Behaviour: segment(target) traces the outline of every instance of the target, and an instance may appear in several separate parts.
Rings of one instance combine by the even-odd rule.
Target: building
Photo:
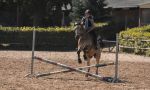
[[[106,0],[106,2],[107,6],[104,8],[109,8],[111,10],[111,14],[113,18],[111,19],[116,23],[117,23],[119,27],[126,27],[124,28],[130,27],[134,27],[143,25],[147,25],[150,24],[150,0]]]

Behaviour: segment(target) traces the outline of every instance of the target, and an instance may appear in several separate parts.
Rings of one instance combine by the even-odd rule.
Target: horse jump
[[[35,55],[35,38],[36,34],[35,30],[33,30],[33,34],[32,49],[32,55],[31,66],[30,71],[31,69],[30,75],[32,75],[36,77],[49,76],[47,75],[62,73],[70,72],[74,71],[82,74],[86,74],[92,77],[96,78],[100,80],[104,80],[105,79],[107,81],[106,79],[109,79],[110,82],[118,82],[118,55],[119,47],[118,40],[118,36],[117,34],[116,45],[116,59],[115,63],[108,63],[93,65],[82,67],[74,68],[74,67],[59,63],[52,60],[43,59],[43,58],[35,56],[34,53]],[[50,64],[58,66],[64,68],[65,70],[58,71],[47,73],[39,74],[35,74],[34,71],[34,67],[33,69],[34,65],[34,61],[37,60]],[[115,65],[115,73],[113,78],[106,78],[102,76],[88,72],[83,69],[85,69],[91,67],[102,67],[107,66],[109,65]]]
[[[51,60],[43,59],[39,57],[33,57],[36,59],[43,62],[51,64],[62,67],[63,68],[69,69],[67,70],[66,70],[54,72],[48,73],[50,74],[49,75],[63,72],[68,72],[75,71],[83,74],[87,74],[93,77],[101,79],[102,77],[102,76],[90,73],[86,71],[82,70],[82,69],[90,67],[101,67],[110,65],[114,65],[114,63],[101,64],[97,65],[87,66],[86,67],[74,68],[70,66],[63,64],[55,62]],[[38,75],[35,77],[39,77],[43,76],[48,75],[48,74],[43,75],[45,74],[40,74],[42,75]]]

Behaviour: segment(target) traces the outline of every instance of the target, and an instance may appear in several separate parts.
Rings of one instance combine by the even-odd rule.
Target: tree
[[[70,18],[71,17],[73,21],[79,20],[84,14],[85,13],[83,13],[86,8],[84,6],[83,2],[80,0],[72,0],[72,13],[70,14]]]
[[[23,0],[24,2],[23,1],[23,6],[26,12],[26,13],[30,14],[31,18],[32,17],[34,25],[37,26],[41,25],[41,23],[44,24],[44,22],[49,23],[53,23],[50,25],[55,26],[61,26],[62,12],[61,8],[63,5],[63,4],[67,5],[65,4],[70,3],[70,0]],[[55,7],[55,11],[54,9]]]
[[[23,9],[23,13],[26,13],[28,16],[29,14],[29,16],[33,21],[33,25],[36,26],[40,26],[43,18],[44,18],[45,14],[46,14],[46,10],[45,7],[47,3],[47,0],[22,0],[21,3],[22,5],[21,6]]]
[[[5,22],[6,20],[3,22],[9,25],[13,25],[8,23],[12,22],[10,23],[17,24],[13,22],[19,22],[20,25],[19,26],[25,25],[44,26],[50,26],[48,25],[57,26],[61,26],[62,12],[61,8],[64,4],[66,8],[66,5],[69,3],[71,3],[71,0],[2,0],[2,1],[0,0],[0,8],[2,15],[0,16],[6,17],[7,20],[8,19],[8,22]],[[68,12],[65,12],[65,16],[68,16]],[[5,13],[7,14],[7,15],[2,14]],[[1,17],[0,17],[0,18],[4,19]]]
[[[84,15],[84,11],[87,9],[90,9],[91,10],[93,15],[94,15],[94,19],[98,21],[106,14],[104,7],[105,6],[107,5],[103,2],[106,0],[73,0],[72,4],[73,2],[73,13],[70,15],[74,18],[71,19],[75,20],[80,18]]]
[[[0,19],[0,23],[2,23],[2,25],[12,25],[12,26],[17,24],[13,22],[17,21],[16,20],[16,5],[15,0],[8,0],[10,1],[6,0],[0,0],[0,17],[1,15]]]

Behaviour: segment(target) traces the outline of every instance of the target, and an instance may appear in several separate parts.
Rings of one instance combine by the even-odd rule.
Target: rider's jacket
[[[93,23],[92,25],[93,16],[89,16],[88,18],[84,17],[82,18],[81,23],[82,21],[85,28],[86,29],[90,28],[91,26],[92,28]]]

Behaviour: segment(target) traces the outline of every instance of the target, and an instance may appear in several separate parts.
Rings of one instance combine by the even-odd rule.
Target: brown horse
[[[83,25],[82,25],[78,23],[79,24],[76,24],[74,31],[75,29],[75,38],[78,38],[78,48],[77,52],[78,58],[78,63],[82,63],[80,56],[80,52],[83,51],[84,55],[83,56],[85,61],[87,61],[87,66],[90,66],[90,60],[93,56],[96,60],[96,64],[99,64],[99,62],[101,54],[102,49],[100,48],[99,39],[98,37],[97,42],[97,46],[95,46],[94,41],[91,35],[92,34],[90,34],[84,29]],[[96,67],[96,74],[98,74],[98,67]],[[88,68],[88,73],[90,70],[90,68]],[[89,74],[86,74],[86,78],[88,75]],[[98,48],[95,48],[96,47]]]

